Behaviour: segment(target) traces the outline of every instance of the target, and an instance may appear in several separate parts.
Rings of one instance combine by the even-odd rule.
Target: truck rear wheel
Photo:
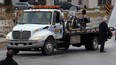
[[[94,50],[98,49],[98,43],[99,45],[98,37],[92,37],[94,38],[87,40],[90,41],[86,43],[85,46],[86,50]]]
[[[55,43],[53,38],[51,37],[49,37],[46,41],[43,47],[42,46],[42,51],[43,55],[48,55],[53,54],[54,50],[54,45],[53,44]]]

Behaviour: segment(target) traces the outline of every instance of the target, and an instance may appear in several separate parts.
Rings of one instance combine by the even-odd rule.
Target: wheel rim
[[[94,49],[97,49],[98,47],[98,40],[99,39],[95,38],[94,37],[93,44]]]
[[[53,48],[52,44],[48,42],[47,46],[46,44],[46,49],[48,52],[52,52]]]

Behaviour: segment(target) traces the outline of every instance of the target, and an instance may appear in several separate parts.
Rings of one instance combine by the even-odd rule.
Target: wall
[[[88,8],[94,8],[98,6],[98,0],[88,0]]]
[[[83,8],[85,4],[88,8],[89,4],[88,0],[82,0],[82,6]]]
[[[72,0],[72,4],[74,5],[78,5],[78,0]]]
[[[46,5],[50,5],[51,4],[51,0],[46,0]]]
[[[13,20],[0,20],[0,33],[2,33],[6,34],[11,31],[14,25],[12,21]]]
[[[16,2],[19,2],[19,0],[12,0],[12,3],[14,6]]]
[[[112,0],[112,5],[115,5],[116,1],[116,0]]]
[[[0,3],[4,3],[3,0],[0,0]]]

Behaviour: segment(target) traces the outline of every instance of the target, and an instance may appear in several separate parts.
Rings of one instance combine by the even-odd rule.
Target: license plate
[[[23,46],[23,44],[18,44],[18,46]]]

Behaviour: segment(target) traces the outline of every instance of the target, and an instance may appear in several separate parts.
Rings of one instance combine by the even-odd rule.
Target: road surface
[[[95,51],[86,51],[84,47],[84,46],[78,48],[76,47],[72,47],[72,45],[68,51],[55,51],[53,55],[49,56],[44,56],[40,53],[42,52],[36,51],[22,51],[17,55],[14,56],[14,58],[18,63],[20,65],[115,65],[116,63],[116,43],[114,37],[111,38],[113,39],[108,40],[106,43],[105,48],[106,52],[105,53],[101,53],[100,54],[99,49]],[[0,50],[0,60],[4,59],[5,57],[6,50],[4,49],[2,50]]]

